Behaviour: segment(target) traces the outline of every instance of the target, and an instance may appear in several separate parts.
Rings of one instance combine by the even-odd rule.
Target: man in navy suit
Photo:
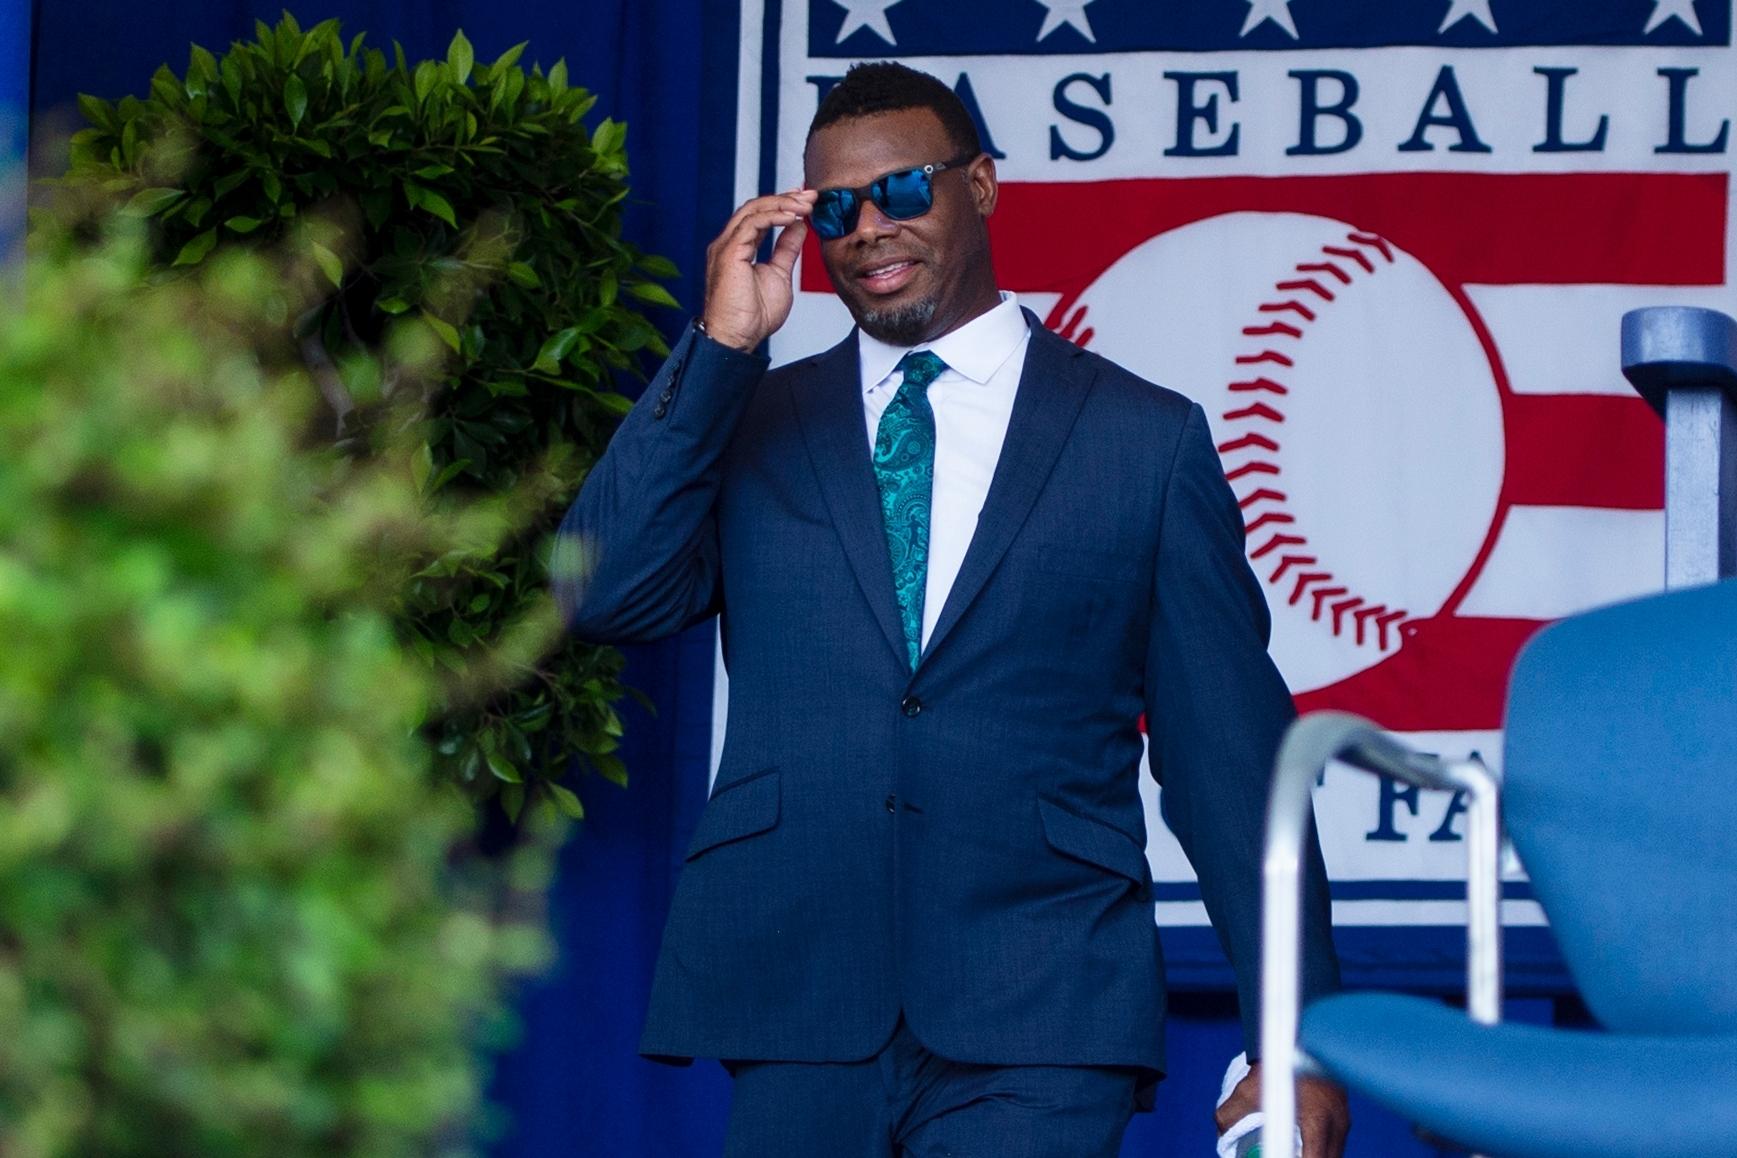
[[[1237,973],[1246,1043],[1258,1042],[1259,860],[1269,770],[1292,702],[1266,651],[1268,612],[1244,557],[1242,522],[1199,407],[1049,333],[995,284],[987,229],[998,181],[969,116],[945,84],[896,64],[857,66],[823,101],[806,141],[806,188],[744,203],[708,251],[706,304],[592,472],[562,529],[556,588],[576,632],[599,641],[654,640],[719,613],[730,695],[728,734],[713,793],[690,846],[659,959],[642,1052],[662,1058],[720,1057],[736,1078],[727,1154],[744,1158],[1111,1156],[1162,1068],[1164,992],[1138,785],[1143,712],[1168,822],[1197,870],[1208,911]],[[789,316],[795,259],[810,228],[856,329],[832,349],[773,370],[756,350]],[[1311,997],[1336,984],[1324,873],[1311,844],[1305,986]],[[1307,1158],[1340,1154],[1349,1118],[1338,1090],[1311,1081],[1299,1092]],[[1259,1064],[1220,1113],[1220,1129],[1258,1104]]]

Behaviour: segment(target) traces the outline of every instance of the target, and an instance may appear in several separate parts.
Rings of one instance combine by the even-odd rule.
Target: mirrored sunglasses
[[[936,173],[967,164],[974,158],[968,157],[889,172],[860,188],[832,188],[820,190],[809,222],[822,240],[836,240],[856,230],[863,201],[872,201],[879,211],[890,219],[903,221],[919,217],[929,211],[933,203],[932,177]]]

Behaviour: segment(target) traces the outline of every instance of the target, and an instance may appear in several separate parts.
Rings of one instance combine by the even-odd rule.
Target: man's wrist
[[[742,353],[753,353],[759,342],[749,342],[745,343],[730,336],[716,333],[708,326],[703,315],[695,316],[693,325],[697,333],[704,338]]]

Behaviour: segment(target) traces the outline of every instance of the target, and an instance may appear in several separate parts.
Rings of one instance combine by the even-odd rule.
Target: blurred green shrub
[[[151,262],[163,271],[196,267],[229,244],[287,246],[324,275],[326,292],[284,323],[326,406],[327,429],[350,451],[365,457],[407,424],[423,445],[413,465],[425,496],[520,493],[524,530],[494,552],[451,550],[425,560],[404,586],[397,623],[427,664],[448,676],[431,726],[440,765],[479,800],[497,793],[515,819],[529,796],[581,816],[579,798],[553,781],[573,759],[613,780],[626,781],[617,755],[620,653],[551,635],[507,691],[480,698],[467,674],[474,656],[538,610],[547,587],[547,545],[562,513],[629,403],[610,384],[645,353],[668,352],[643,309],[677,304],[655,279],[676,272],[667,260],[643,254],[619,237],[626,185],[625,126],[607,119],[587,130],[593,96],[569,84],[564,63],[525,71],[519,46],[482,65],[461,32],[443,60],[414,63],[342,38],[335,19],[303,31],[289,14],[219,56],[195,45],[184,76],[160,68],[144,99],[80,100],[90,127],[74,136],[68,188],[116,200],[151,224]],[[407,385],[387,338],[403,318],[417,320],[453,354],[438,382],[416,384],[415,408],[403,408]]]
[[[480,877],[485,861],[453,855],[472,829],[471,806],[454,786],[433,776],[419,726],[441,688],[394,627],[407,560],[508,531],[499,508],[456,509],[432,520],[401,453],[335,470],[294,444],[317,399],[298,364],[287,373],[258,335],[273,332],[314,282],[239,253],[206,263],[192,276],[146,287],[142,237],[78,249],[40,237],[24,294],[0,294],[0,640],[0,1151],[11,1157],[461,1154],[480,1099],[478,1043],[503,1032],[502,976],[541,965],[548,951],[536,919],[503,914],[501,898],[533,896],[548,865],[519,857],[519,894]],[[412,385],[435,364],[401,342],[401,370]]]

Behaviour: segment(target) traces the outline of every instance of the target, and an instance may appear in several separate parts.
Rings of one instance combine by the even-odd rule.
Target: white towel
[[[1264,1124],[1264,1114],[1258,1109],[1234,1122],[1218,1139],[1217,1152],[1219,1158],[1234,1158],[1237,1143],[1247,1135],[1261,1128]],[[1244,1052],[1232,1058],[1223,1077],[1217,1106],[1222,1106],[1229,1098],[1236,1087],[1251,1071]],[[1299,1129],[1295,1134],[1296,1153],[1301,1153],[1302,1140]]]

